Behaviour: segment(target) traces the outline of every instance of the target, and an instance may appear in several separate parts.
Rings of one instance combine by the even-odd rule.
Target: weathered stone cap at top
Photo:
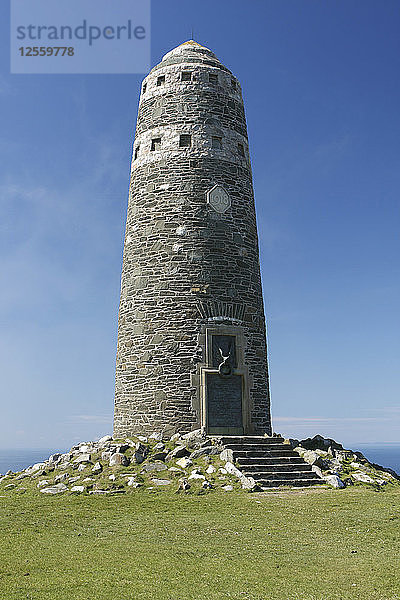
[[[230,72],[219,60],[215,54],[206,47],[193,40],[188,40],[167,53],[163,57],[161,62],[152,69],[152,72],[162,67],[173,64],[184,63],[201,63],[218,67],[228,72]]]

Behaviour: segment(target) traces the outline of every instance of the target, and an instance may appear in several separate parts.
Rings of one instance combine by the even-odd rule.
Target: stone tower
[[[236,435],[271,434],[270,409],[265,328],[252,178],[244,107],[239,82],[210,50],[193,41],[188,41],[166,54],[143,81],[134,143],[123,262],[118,329],[114,434],[119,437],[137,433],[161,432],[166,436],[203,427],[210,434]]]

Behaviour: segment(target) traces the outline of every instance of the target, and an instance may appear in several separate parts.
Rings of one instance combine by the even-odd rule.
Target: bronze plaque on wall
[[[227,378],[222,377],[217,373],[206,373],[208,431],[211,434],[234,434],[239,435],[243,433],[242,398],[243,380],[242,375],[233,375]]]

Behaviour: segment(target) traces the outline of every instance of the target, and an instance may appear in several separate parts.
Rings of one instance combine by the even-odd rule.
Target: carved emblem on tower
[[[215,186],[210,189],[207,193],[207,203],[218,213],[222,214],[226,212],[230,208],[231,204],[230,196],[221,185],[216,184]]]

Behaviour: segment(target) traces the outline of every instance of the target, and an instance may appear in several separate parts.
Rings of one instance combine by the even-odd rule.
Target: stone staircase
[[[284,486],[295,487],[307,487],[326,483],[312,469],[311,465],[307,463],[287,444],[283,444],[283,438],[279,437],[249,436],[222,436],[221,442],[225,448],[231,450],[233,455],[233,461],[237,462],[240,470],[247,476],[252,477],[262,489]]]

